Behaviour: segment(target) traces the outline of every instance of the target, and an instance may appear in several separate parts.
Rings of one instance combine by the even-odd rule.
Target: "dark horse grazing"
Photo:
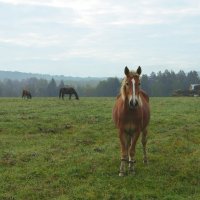
[[[78,95],[74,88],[72,87],[63,87],[65,88],[61,88],[59,92],[59,97],[60,99],[62,95],[62,99],[64,99],[64,95],[67,94],[69,94],[69,98],[70,100],[73,93],[78,101],[79,98]]]
[[[140,88],[140,81],[141,67],[139,66],[136,72],[130,71],[126,66],[124,71],[125,77],[122,82],[121,91],[120,89],[120,94],[117,98],[113,110],[113,119],[115,124],[119,131],[119,136],[121,147],[121,158],[120,171],[119,176],[124,176],[126,172],[126,163],[129,162],[129,169],[130,173],[135,174],[134,167],[135,160],[134,160],[136,144],[141,132],[142,132],[142,140],[141,140],[143,147],[143,155],[144,163],[147,163],[146,145],[147,141],[147,128],[150,118],[149,96],[142,90]]]
[[[31,99],[32,97],[31,93],[29,92],[31,91],[23,90],[22,93],[22,98],[24,98]]]

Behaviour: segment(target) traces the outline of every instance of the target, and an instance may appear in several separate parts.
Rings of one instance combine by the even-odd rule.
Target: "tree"
[[[141,82],[141,88],[149,95],[151,95],[151,90],[149,78],[147,75],[142,75]]]
[[[14,96],[15,92],[15,90],[14,85],[12,80],[8,79],[6,79],[4,83],[4,87],[3,96],[10,97]]]
[[[2,81],[0,81],[0,96],[3,96],[3,90],[4,86]]]
[[[36,88],[36,96],[43,96],[41,97],[47,96],[47,93],[48,81],[44,79],[40,79],[37,81]]]
[[[174,88],[175,90],[182,89],[180,90],[184,90],[188,89],[187,86],[187,78],[185,72],[182,70],[180,70],[176,75],[176,84]]]
[[[184,71],[180,71],[176,74],[172,71],[165,70],[163,73],[161,71],[156,74],[153,72],[148,76],[143,74],[141,81],[141,88],[145,90],[150,96],[170,96],[174,91],[179,89],[182,90],[188,90],[191,83],[192,84],[200,84],[200,79],[196,71],[191,71],[186,75]],[[0,96],[10,97],[17,96],[21,96],[22,89],[30,90],[33,96],[58,96],[59,88],[64,87],[64,83],[62,80],[57,88],[56,81],[52,78],[50,82],[44,79],[39,79],[32,77],[34,78],[24,79],[20,81],[16,80],[5,79],[0,81]],[[68,82],[69,85],[77,85],[77,91],[80,96],[114,96],[118,95],[120,87],[120,80],[117,78],[107,78],[109,79],[98,82],[98,80],[90,82],[86,85],[83,81],[79,80],[75,83],[76,82]]]
[[[47,87],[47,95],[51,97],[57,96],[57,92],[58,94],[57,89],[57,88],[55,80],[52,78],[52,79],[49,83]]]
[[[197,72],[196,71],[192,71],[188,73],[187,78],[187,83],[189,85],[187,85],[189,89],[190,84],[199,84],[200,82],[200,80]]]
[[[58,89],[63,88],[65,86],[63,80],[61,80],[59,86],[58,84]]]
[[[97,86],[96,89],[96,96],[117,96],[118,92],[119,94],[120,83],[118,78],[108,78],[107,80],[101,81],[100,82]]]

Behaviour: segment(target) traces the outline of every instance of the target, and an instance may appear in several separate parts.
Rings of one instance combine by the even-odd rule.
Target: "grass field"
[[[138,140],[136,156],[136,176],[118,177],[120,158],[119,139],[111,117],[111,113],[115,98],[82,98],[78,101],[67,99],[63,101],[56,98],[34,98],[30,100],[23,100],[19,98],[0,98],[0,199],[8,200],[51,199],[66,200],[81,199],[100,199],[149,200],[153,199],[164,200],[188,199],[195,200],[200,199],[200,98],[151,98],[151,122],[149,128],[148,150],[149,166],[144,166],[142,162],[142,145]]]

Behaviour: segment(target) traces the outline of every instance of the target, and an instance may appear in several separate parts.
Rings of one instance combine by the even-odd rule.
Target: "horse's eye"
[[[127,87],[129,84],[127,81],[126,83]]]

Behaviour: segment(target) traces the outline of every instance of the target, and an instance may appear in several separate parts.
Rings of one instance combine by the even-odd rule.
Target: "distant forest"
[[[20,97],[23,89],[26,89],[30,91],[33,97],[54,97],[58,96],[60,88],[69,85],[75,88],[79,96],[98,97],[110,97],[118,95],[121,84],[121,79],[117,78],[97,79],[88,78],[89,80],[85,81],[85,84],[83,84],[83,80],[79,78],[71,78],[71,82],[64,80],[60,80],[52,78],[48,80],[44,78],[33,77],[24,79],[16,80],[3,77],[5,78],[0,80],[0,97]],[[191,84],[200,84],[200,77],[196,71],[191,71],[186,74],[183,70],[176,73],[172,71],[165,70],[164,72],[160,72],[156,73],[152,72],[149,76],[147,75],[142,75],[141,82],[141,88],[146,91],[149,95],[154,97],[167,96],[171,96],[174,91],[179,89],[184,90],[188,90]]]

